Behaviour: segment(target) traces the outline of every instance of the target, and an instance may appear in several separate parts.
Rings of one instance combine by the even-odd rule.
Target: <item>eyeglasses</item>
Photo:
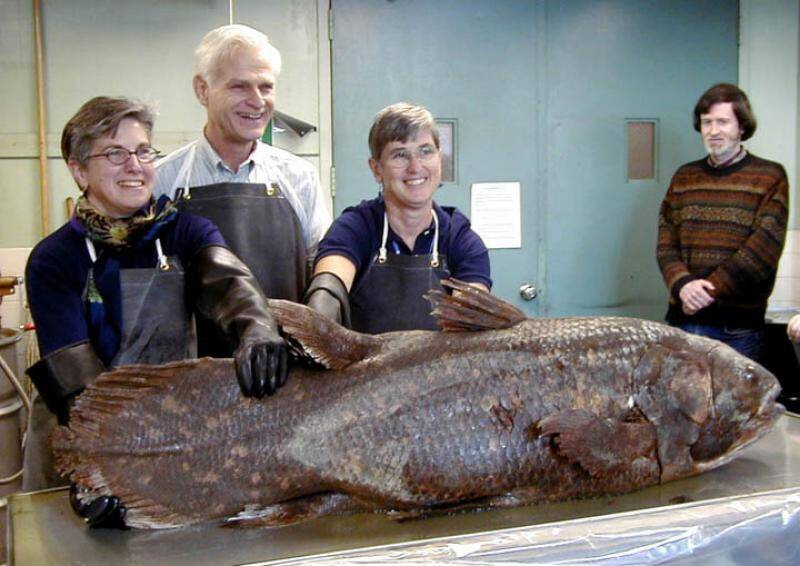
[[[414,152],[407,149],[399,149],[391,153],[387,160],[389,166],[396,169],[404,169],[411,165],[412,155],[416,156],[417,160],[424,164],[429,164],[438,156],[439,150],[433,145],[428,145],[419,146]]]
[[[101,153],[87,156],[87,159],[102,157],[107,158],[112,164],[121,165],[125,163],[129,160],[131,155],[135,155],[140,163],[149,163],[154,161],[160,154],[158,150],[149,146],[143,146],[134,150],[130,150],[123,148],[112,148]]]

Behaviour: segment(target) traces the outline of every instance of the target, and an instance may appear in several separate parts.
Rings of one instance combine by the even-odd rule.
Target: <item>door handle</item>
[[[526,301],[530,301],[534,299],[538,296],[539,292],[538,288],[531,284],[525,283],[520,288],[520,295],[522,299]]]

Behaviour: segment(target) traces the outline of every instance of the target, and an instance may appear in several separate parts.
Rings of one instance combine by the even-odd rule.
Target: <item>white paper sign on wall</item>
[[[509,248],[521,248],[521,225],[520,182],[487,182],[485,183],[472,183],[471,188],[471,211],[470,218],[472,227],[480,236],[488,249]]]

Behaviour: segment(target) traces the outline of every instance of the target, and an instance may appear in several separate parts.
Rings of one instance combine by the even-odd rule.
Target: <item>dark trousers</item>
[[[737,351],[755,361],[759,363],[764,345],[765,332],[763,328],[735,328],[703,324],[689,323],[676,324],[675,326],[687,332],[718,340],[730,346]]]

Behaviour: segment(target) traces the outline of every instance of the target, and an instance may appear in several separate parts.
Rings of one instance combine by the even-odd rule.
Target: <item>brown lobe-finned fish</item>
[[[242,398],[230,360],[201,359],[158,366],[127,366],[102,375],[76,402],[68,429],[62,426],[52,435],[57,468],[86,490],[82,498],[116,494],[128,509],[126,523],[139,528],[166,528],[213,520],[239,524],[281,524],[333,512],[379,510],[405,516],[468,506],[506,506],[625,492],[699,473],[727,462],[742,448],[767,433],[783,409],[775,402],[780,386],[770,373],[725,345],[654,322],[622,318],[528,319],[511,304],[455,281],[446,283],[458,293],[430,296],[444,332],[410,331],[371,336],[346,330],[304,306],[277,300],[269,303],[284,331],[327,370],[294,366],[287,384],[273,396],[260,400]]]

